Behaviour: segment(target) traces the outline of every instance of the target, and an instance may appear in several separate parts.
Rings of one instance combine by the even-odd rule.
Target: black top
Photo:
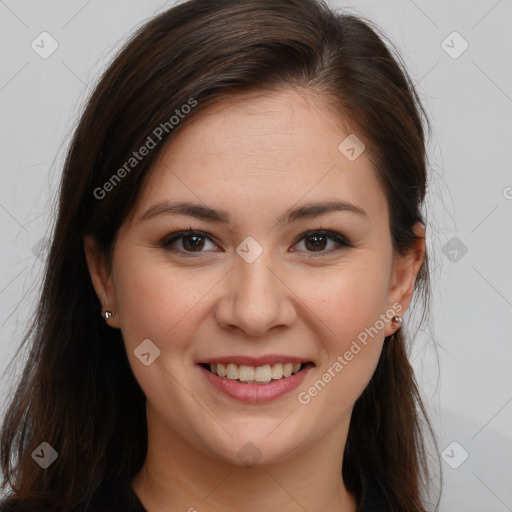
[[[70,512],[147,512],[132,487],[130,479],[121,479],[114,482],[104,483],[97,489],[90,501],[73,508]],[[363,482],[361,502],[356,512],[389,512],[389,508],[383,495],[379,488],[374,481],[367,480]],[[0,512],[36,512],[34,507],[27,507],[21,504],[7,506],[0,503]],[[37,512],[44,512],[41,508]]]

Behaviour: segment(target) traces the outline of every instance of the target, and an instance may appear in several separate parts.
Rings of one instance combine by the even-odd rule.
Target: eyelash
[[[345,248],[353,247],[346,239],[337,232],[319,229],[305,232],[294,242],[293,246],[307,238],[315,236],[323,236],[335,242],[339,247],[326,251],[305,251],[311,254],[309,257],[313,258],[320,257],[326,254]],[[206,233],[202,231],[194,230],[191,228],[190,230],[182,231],[174,233],[164,238],[160,244],[161,247],[167,250],[190,257],[196,257],[207,251],[200,251],[196,252],[192,251],[186,251],[172,248],[171,244],[188,236],[199,236],[207,239],[216,245],[215,241]]]

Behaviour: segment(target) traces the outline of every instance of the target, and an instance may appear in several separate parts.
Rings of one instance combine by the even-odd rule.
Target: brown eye
[[[319,251],[324,250],[327,244],[328,240],[327,235],[315,234],[305,238],[306,243],[305,243],[307,250]]]
[[[336,232],[321,230],[323,231],[314,231],[306,233],[299,239],[297,243],[304,241],[304,245],[306,248],[306,252],[310,252],[323,254],[332,252],[334,250],[340,249],[344,247],[351,247],[351,244],[346,239]],[[331,250],[326,250],[329,244],[329,241],[333,242],[334,246],[331,245]]]
[[[188,256],[196,254],[200,255],[212,249],[204,248],[209,242],[214,250],[218,247],[206,233],[200,231],[190,230],[175,233],[165,238],[161,243],[161,247],[173,252]],[[304,242],[305,252],[310,253],[310,256],[320,256],[345,247],[353,247],[343,236],[338,233],[330,231],[320,230],[322,231],[311,231],[304,234],[301,237],[294,245]],[[293,252],[297,251],[294,248]]]
[[[209,236],[202,232],[198,231],[181,231],[183,232],[176,233],[165,239],[161,244],[162,247],[174,252],[183,253],[196,253],[200,254],[204,252],[205,244],[209,241],[214,247],[218,247],[213,242]],[[181,243],[177,243],[180,241],[181,239]]]
[[[187,235],[182,237],[182,244],[184,249],[188,251],[192,251],[201,250],[204,246],[205,238],[200,235],[192,234],[194,235]]]

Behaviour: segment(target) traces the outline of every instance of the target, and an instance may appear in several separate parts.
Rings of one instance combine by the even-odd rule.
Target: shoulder
[[[89,499],[64,512],[104,512],[107,510],[111,511],[136,512],[146,512],[130,484],[129,478],[120,478],[105,480]],[[54,508],[35,506],[33,502],[29,503],[21,500],[9,504],[6,499],[0,502],[0,512],[56,512]]]
[[[121,510],[125,512],[146,512],[131,485],[131,481],[127,476],[124,476],[106,481],[100,486],[91,499],[90,506],[88,503],[88,508],[82,509],[86,512],[102,512],[106,510]],[[76,512],[82,512],[77,510]]]
[[[44,508],[38,507],[33,502],[25,501],[21,500],[8,502],[7,498],[0,502],[0,512],[46,512]]]
[[[38,505],[31,501],[26,500],[10,501],[5,500],[0,502],[0,512],[51,512],[49,511],[55,512],[53,508],[50,509],[48,506]],[[66,512],[89,512],[89,510],[83,507],[85,505],[80,505]]]
[[[88,501],[81,504],[68,512],[103,512],[108,511],[139,512],[146,512],[140,501],[132,488],[130,479],[124,476],[114,478],[110,478],[102,483]]]
[[[391,510],[388,501],[382,488],[378,480],[368,474],[365,474],[362,479],[362,493],[360,503],[357,512],[390,512]]]

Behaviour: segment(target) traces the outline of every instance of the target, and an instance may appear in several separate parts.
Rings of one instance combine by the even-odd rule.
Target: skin
[[[174,510],[210,512],[278,510],[288,512],[310,510],[356,512],[356,498],[346,490],[341,475],[342,458],[353,406],[375,371],[384,340],[397,329],[390,320],[308,404],[298,403],[298,393],[309,389],[362,332],[397,302],[405,313],[425,253],[424,225],[413,226],[419,238],[410,254],[398,257],[392,251],[387,202],[366,152],[350,162],[337,148],[348,134],[318,97],[303,91],[287,90],[232,98],[205,111],[183,128],[157,161],[147,183],[116,239],[111,273],[91,236],[83,239],[92,282],[104,309],[116,311],[107,323],[121,330],[132,370],[147,398],[148,454],[143,467],[131,484],[148,511]],[[278,353],[305,357],[316,364],[299,388],[276,400],[261,404],[243,403],[220,394],[203,377],[196,364],[200,360],[224,355],[265,355]],[[163,200],[188,200],[231,213],[230,223],[208,221],[166,213],[138,220],[149,207]],[[365,210],[367,217],[348,212],[333,212],[285,225],[276,221],[288,208],[323,200],[345,200]],[[203,231],[214,239],[200,238],[196,251],[190,238],[176,240],[171,247],[189,253],[189,258],[158,244],[170,234],[191,229]],[[339,233],[353,245],[345,248],[329,238],[321,238],[318,250],[311,237],[297,241],[301,235],[321,228]],[[248,264],[235,250],[248,235],[263,247],[263,254]],[[133,353],[144,339],[150,339],[162,353],[147,367]],[[236,454],[249,441],[255,445],[262,457],[251,467],[246,467]]]

